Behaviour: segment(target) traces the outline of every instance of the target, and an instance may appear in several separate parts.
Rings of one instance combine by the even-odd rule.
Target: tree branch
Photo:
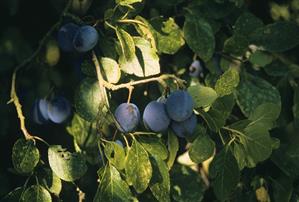
[[[10,95],[10,102],[9,100],[7,104],[14,103],[20,122],[20,127],[25,137],[25,139],[36,139],[46,143],[43,139],[36,136],[32,136],[28,131],[25,124],[25,118],[23,114],[22,107],[16,92],[16,75],[18,70],[27,65],[37,56],[48,39],[52,34],[60,25],[64,16],[67,12],[71,6],[72,0],[69,0],[60,17],[58,22],[54,24],[41,40],[37,49],[27,58],[21,63],[15,67],[15,69],[12,76],[11,90]]]

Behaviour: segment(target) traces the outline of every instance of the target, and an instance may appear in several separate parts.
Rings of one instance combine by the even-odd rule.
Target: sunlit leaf
[[[150,180],[152,176],[152,167],[149,158],[148,154],[141,144],[135,140],[134,140],[131,147],[128,150],[126,164],[125,168],[127,180],[132,183],[133,186],[137,192],[138,193],[142,193],[148,187]]]
[[[84,175],[87,170],[87,166],[85,161],[79,153],[71,153],[66,150],[59,145],[53,145],[49,147],[48,152],[48,157],[50,166],[53,171],[57,176],[63,180],[68,181],[73,181],[78,179]]]
[[[15,143],[13,147],[12,154],[12,159],[13,165],[16,171],[22,174],[28,174],[32,172],[37,165],[39,161],[40,157],[40,155],[39,151],[35,145],[34,141],[30,140],[20,139],[18,139]]]

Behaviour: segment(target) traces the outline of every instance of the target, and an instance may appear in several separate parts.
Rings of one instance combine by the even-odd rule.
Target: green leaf
[[[226,121],[229,117],[231,114],[233,108],[235,104],[234,96],[231,94],[226,96],[220,97],[213,103],[212,108],[213,110],[217,111],[222,114],[223,119]]]
[[[237,161],[239,168],[239,170],[241,170],[247,165],[246,162],[246,152],[244,146],[241,144],[236,143],[234,142],[230,147],[232,153]]]
[[[294,92],[293,103],[294,103],[292,108],[294,120],[295,124],[299,125],[299,87],[297,86],[295,87],[293,87]]]
[[[46,189],[41,186],[37,185],[33,185],[26,189],[22,196],[22,201],[27,202],[52,202],[52,199],[50,194]]]
[[[119,58],[120,69],[129,74],[133,74],[137,76],[142,77],[144,76],[142,68],[139,63],[138,59],[135,54],[136,49],[135,48],[135,44],[132,36],[127,32],[123,29],[118,27],[116,29],[116,34],[119,41],[120,47],[120,51],[118,48]]]
[[[44,168],[39,171],[37,177],[38,175],[39,183],[44,187],[50,192],[58,196],[60,193],[62,188],[62,184],[60,179],[52,170],[48,168]]]
[[[92,123],[87,121],[82,118],[77,114],[74,114],[71,124],[66,127],[67,132],[74,137],[74,139],[80,148],[87,149],[91,149],[97,147],[97,140],[98,140],[96,128],[96,123]]]
[[[177,164],[175,164],[170,173],[171,179],[171,196],[173,201],[180,202],[202,201],[204,196],[205,186],[199,174],[188,167]]]
[[[278,178],[279,179],[272,180],[273,196],[274,201],[291,201],[291,199],[293,191],[293,180],[284,175],[283,175]]]
[[[230,150],[225,147],[225,148],[220,151],[220,153],[216,154],[216,155],[210,165],[209,170],[210,177],[212,178],[212,186],[215,194],[218,199],[223,201],[227,199],[236,187],[238,183],[240,178],[240,174],[237,162],[233,155],[231,154]]]
[[[268,75],[275,77],[280,77],[284,76],[288,73],[289,69],[288,65],[285,64],[278,60],[274,60],[273,62],[269,64],[264,67],[263,68]]]
[[[76,113],[74,113],[71,123],[66,127],[67,132],[71,135],[73,136],[74,140],[75,148],[77,152],[81,152],[85,156],[87,161],[91,164],[96,164],[100,162],[100,156],[98,150],[98,136],[97,131],[99,131],[104,135],[106,135],[108,125],[104,123],[101,124],[101,127],[96,128],[97,123],[95,122],[92,123],[87,121],[82,118]]]
[[[258,29],[252,34],[253,41],[256,45],[260,46],[266,50],[272,52],[282,52],[290,49],[296,47],[299,43],[299,26],[292,22],[286,22],[288,21],[282,22],[283,21],[279,22],[274,23]]]
[[[209,112],[206,112],[202,110],[198,110],[199,115],[202,117],[210,129],[215,132],[218,132],[223,125],[224,127],[225,121],[226,119],[221,112],[212,108],[212,109],[209,110]]]
[[[40,155],[39,151],[35,145],[34,141],[30,140],[20,139],[18,139],[15,143],[12,150],[12,162],[15,170],[19,173],[24,174],[28,174],[32,172],[37,165],[39,161],[40,157]]]
[[[150,158],[153,170],[152,176],[149,187],[152,193],[158,201],[163,202],[170,202],[170,179],[167,165],[161,158],[157,157],[153,158]]]
[[[189,155],[191,160],[196,163],[199,164],[211,157],[213,155],[215,147],[215,144],[213,140],[205,133],[201,134],[198,135],[198,136],[191,145],[189,149]]]
[[[238,18],[234,26],[234,32],[235,34],[244,36],[249,37],[251,33],[253,33],[255,30],[264,26],[263,22],[252,14],[248,12],[245,12]]]
[[[254,167],[257,165],[256,164],[269,158],[272,152],[272,140],[268,131],[267,132],[267,128],[263,128],[262,124],[260,125],[251,125],[247,126],[244,130],[244,136],[240,137],[240,141],[242,145],[243,144],[245,151],[246,166],[249,167]]]
[[[241,110],[243,114],[247,117],[260,105],[264,103],[272,103],[276,104],[281,105],[280,96],[278,90],[269,83],[263,79],[249,74],[245,74],[244,77],[241,77],[241,80],[236,91],[235,90],[235,94],[237,101],[237,103]]]
[[[199,57],[205,61],[208,61],[212,56],[214,52],[215,46],[215,40],[212,28],[211,28],[210,24],[203,19],[201,18],[196,18],[193,16],[187,15],[186,18],[183,29],[184,33],[184,36],[188,45]]]
[[[234,68],[229,68],[228,70],[224,72],[217,81],[215,87],[215,89],[217,93],[220,97],[231,94],[239,84],[239,72]]]
[[[76,180],[80,178],[84,175],[87,170],[87,166],[85,161],[79,153],[71,153],[67,151],[59,145],[53,145],[49,147],[48,152],[48,157],[50,166],[54,173],[61,179],[67,181],[72,181]]]
[[[2,198],[1,199],[2,202],[16,202],[20,201],[21,196],[23,192],[24,191],[22,187],[17,187]]]
[[[96,202],[103,202],[101,201],[110,202],[127,202],[131,201],[132,195],[128,185],[126,183],[121,177],[120,173],[118,172],[116,168],[109,164],[106,165],[106,166],[99,171],[100,177],[100,181],[99,186],[93,201]]]
[[[271,63],[273,59],[273,57],[269,54],[263,51],[258,50],[256,51],[252,54],[250,55],[249,60],[251,63],[260,67],[263,67]]]
[[[82,118],[86,120],[91,122],[94,121],[98,114],[100,112],[101,116],[105,116],[107,111],[106,104],[106,99],[105,90],[102,88],[100,88],[97,80],[92,78],[85,78],[80,84],[80,85],[76,92],[74,100],[76,111]]]
[[[118,4],[122,5],[123,6],[127,6],[135,3],[142,2],[142,0],[115,0],[115,3]]]
[[[224,49],[223,47],[224,52],[234,54],[232,55],[240,56],[244,55],[249,45],[247,38],[242,35],[233,35],[233,36],[227,39],[224,44]]]
[[[168,145],[167,143],[168,147],[169,155],[167,161],[167,165],[169,170],[171,169],[173,165],[176,158],[179,147],[179,144],[177,136],[170,130],[168,130]]]
[[[136,31],[145,39],[149,41],[154,51],[157,51],[156,44],[156,40],[154,34],[154,29],[146,19],[140,16],[136,16],[135,19],[143,23],[144,24],[136,23],[134,24],[135,26]]]
[[[114,166],[119,170],[121,170],[125,168],[125,152],[123,148],[118,144],[114,142],[107,142],[104,149],[105,155],[109,162],[110,163]]]
[[[217,1],[213,1],[199,2],[201,1],[194,2],[196,6],[195,6],[191,4],[188,9],[192,10],[192,14],[197,15],[201,17],[208,18],[210,18],[218,20],[227,16],[234,11],[235,7],[234,6],[231,2],[227,1],[222,1],[220,2],[216,0]]]
[[[137,48],[140,49],[142,56],[142,61],[140,61],[141,65],[144,70],[144,75],[145,77],[155,75],[160,73],[160,69],[159,58],[155,51],[151,46],[150,42],[140,37],[134,37],[134,41]]]
[[[157,49],[159,53],[171,54],[172,55],[176,53],[185,43],[183,36],[183,33],[179,26],[176,23],[174,19],[170,17],[166,21],[161,17],[157,18],[155,18],[150,22],[152,26],[150,26],[155,38],[156,44]]]
[[[279,116],[281,108],[280,105],[279,105],[272,103],[264,103],[260,105],[253,111],[248,118],[248,119],[252,121],[247,127],[258,124],[266,129],[270,129],[273,127],[273,123]]]
[[[106,57],[102,57],[100,61],[106,77],[108,82],[111,83],[116,83],[120,80],[121,74],[120,69],[118,64],[114,59]]]
[[[198,85],[190,86],[188,89],[189,94],[192,96],[194,102],[194,106],[195,108],[206,107],[210,106],[217,98],[217,94],[215,90],[212,88],[200,85],[201,84],[196,84]]]
[[[134,139],[132,145],[128,150],[128,151],[125,169],[126,173],[127,181],[129,181],[133,186],[137,192],[137,193],[141,193],[145,191],[149,184],[150,180],[152,176],[152,167],[149,158],[148,154],[141,144],[135,140]]]
[[[92,77],[96,77],[96,70],[94,66],[90,61],[86,60],[84,60],[81,65],[81,69],[82,73],[83,73],[88,76]]]
[[[282,143],[278,149],[273,151],[273,154],[271,155],[271,159],[278,168],[285,174],[289,177],[293,179],[297,179],[299,175],[299,154],[298,156],[299,150],[298,144],[299,142],[296,134],[296,136],[295,137],[291,137],[291,139],[286,143]]]
[[[141,137],[137,139],[140,144],[149,152],[152,156],[161,158],[163,160],[167,159],[168,155],[168,153],[167,149],[163,143],[162,142],[160,138],[156,137]]]

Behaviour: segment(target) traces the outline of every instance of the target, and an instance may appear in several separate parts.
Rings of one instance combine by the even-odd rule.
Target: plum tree
[[[169,116],[172,120],[180,122],[181,121],[183,121],[187,119],[192,115],[194,103],[191,96],[188,92],[182,90],[179,90],[172,92],[167,99],[166,104],[166,109]]]
[[[177,136],[182,137],[187,137],[191,135],[194,131],[196,127],[197,121],[196,115],[194,114],[192,114],[191,117],[184,121],[180,122],[172,121],[171,126],[172,129]]]
[[[74,37],[73,42],[74,47],[76,51],[81,52],[86,52],[92,49],[97,44],[98,40],[98,34],[95,28],[91,26],[87,25],[80,27]]]
[[[57,36],[57,39],[59,46],[63,51],[68,52],[74,51],[74,47],[73,43],[74,37],[76,34],[79,28],[79,26],[73,23],[68,23],[64,25],[59,29]]]
[[[48,110],[49,102],[45,99],[39,99],[35,100],[32,111],[33,112],[33,116],[32,117],[34,122],[38,124],[44,124],[48,122],[49,121]]]
[[[151,101],[146,107],[143,114],[143,121],[145,126],[149,129],[155,132],[160,132],[165,131],[168,127],[170,123],[170,119],[167,114],[165,107],[165,104],[157,101]]]
[[[65,98],[61,96],[57,96],[50,101],[48,107],[48,115],[50,120],[55,123],[62,123],[67,120],[70,116],[72,112],[70,102]]]
[[[140,113],[138,108],[135,104],[131,103],[123,103],[119,105],[115,111],[115,117],[119,125],[118,127],[121,132],[123,132],[127,133],[132,131],[137,127],[140,120]]]

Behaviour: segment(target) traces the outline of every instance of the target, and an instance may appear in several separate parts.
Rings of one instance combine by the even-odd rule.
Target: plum
[[[67,120],[71,114],[72,112],[70,102],[65,98],[61,96],[55,96],[50,102],[48,108],[48,112],[49,118],[52,122],[57,123],[61,123]]]
[[[189,69],[189,75],[192,77],[199,77],[197,76],[203,77],[203,68],[201,62],[198,60],[194,60],[190,66]]]
[[[196,127],[197,121],[196,115],[194,113],[191,117],[184,121],[180,122],[173,121],[171,124],[171,127],[175,134],[180,137],[186,137],[192,135]]]
[[[177,90],[177,91],[172,92],[167,99],[166,104],[166,109],[168,114],[171,119],[178,122],[183,121],[187,119],[192,115],[194,104],[193,100],[190,94],[186,91],[181,90]]]
[[[49,120],[48,112],[48,108],[49,102],[45,99],[39,99],[35,101],[33,107],[33,121],[38,124],[44,124],[48,122]]]
[[[59,46],[62,50],[66,52],[70,52],[74,51],[73,41],[76,34],[79,28],[79,26],[73,23],[69,23],[64,25],[59,29],[57,38]]]
[[[86,25],[79,28],[75,36],[74,35],[73,44],[75,49],[79,52],[86,52],[94,48],[98,41],[98,34],[97,30],[93,27],[88,25]]]
[[[167,114],[165,107],[165,104],[157,101],[151,101],[145,108],[143,115],[143,120],[145,127],[155,132],[161,132],[167,129],[170,123],[170,119]]]
[[[127,133],[132,131],[137,127],[140,120],[140,113],[138,108],[135,104],[131,103],[123,103],[119,105],[115,111],[115,117],[119,125],[118,127],[121,132]]]

